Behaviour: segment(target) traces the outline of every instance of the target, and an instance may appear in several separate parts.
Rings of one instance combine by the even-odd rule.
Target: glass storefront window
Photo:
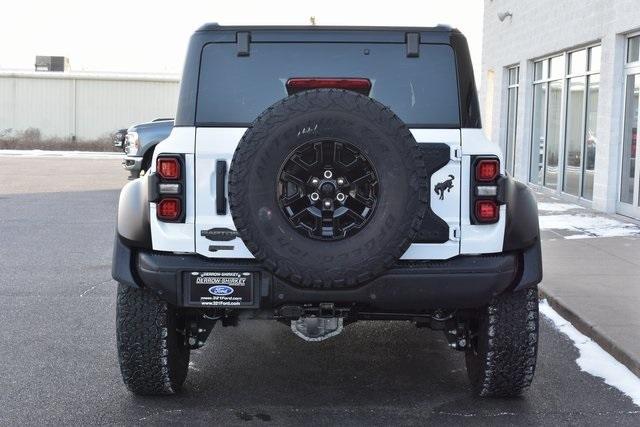
[[[589,49],[589,71],[594,72],[600,72],[601,56],[601,46],[595,46]]]
[[[542,60],[544,61],[539,61],[534,64],[534,80],[540,80],[548,78],[548,60]]]
[[[507,102],[507,133],[505,147],[506,170],[513,175],[514,174],[516,142],[517,118],[518,89],[519,77],[519,67],[513,67],[508,70],[508,84],[507,93],[508,97]]]
[[[565,148],[563,189],[566,193],[578,196],[580,189],[583,137],[586,77],[575,77],[568,80],[568,91],[566,121],[566,131]],[[586,65],[586,56],[585,54],[583,66]]]
[[[599,88],[600,78],[599,74],[595,74],[588,77],[587,104],[585,135],[583,178],[582,197],[589,200],[593,200],[593,188],[596,150],[597,144],[597,113],[599,97]]]
[[[508,107],[507,130],[506,152],[505,152],[507,172],[508,170],[512,175],[514,171],[515,144],[516,125],[517,117],[517,107],[518,91],[517,87],[508,89]]]
[[[578,74],[586,72],[587,62],[587,50],[581,50],[579,51],[573,52],[569,54],[569,74]]]
[[[547,113],[546,145],[545,158],[546,162],[545,166],[544,183],[545,186],[553,189],[557,189],[559,170],[558,172],[560,139],[561,119],[562,93],[562,80],[557,80],[549,83],[549,95]]]
[[[640,35],[638,36],[628,38],[627,62],[629,63],[636,62],[640,60]]]
[[[508,75],[509,75],[508,82],[509,86],[518,84],[519,80],[519,67],[514,67],[509,69]]]
[[[591,200],[593,196],[593,189],[597,136],[597,114],[599,94],[599,73],[601,57],[601,47],[596,45],[534,62],[533,109],[531,141],[530,182],[575,196]]]
[[[564,56],[558,56],[550,59],[549,72],[549,78],[553,79],[558,78],[564,77],[565,73]]]
[[[547,83],[543,83],[534,85],[533,108],[531,155],[530,181],[535,184],[542,185],[542,173],[544,161],[545,140],[547,92]]]
[[[621,187],[620,192],[620,201],[629,204],[633,203],[635,185],[637,145],[639,111],[638,110],[640,94],[640,74],[632,74],[627,77],[625,104],[625,117],[622,162]]]

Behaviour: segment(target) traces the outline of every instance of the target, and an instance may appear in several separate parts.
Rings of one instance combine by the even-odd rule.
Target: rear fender
[[[151,249],[151,236],[149,220],[149,203],[148,198],[149,176],[147,175],[130,182],[125,185],[121,191],[118,205],[117,224],[117,234],[127,246],[131,247],[140,248]]]
[[[516,252],[521,253],[521,273],[520,278],[514,289],[516,291],[524,289],[541,282],[543,273],[541,247],[537,203],[533,191],[526,185],[517,181],[510,176],[506,175],[498,181],[498,201],[506,205],[506,222],[503,251]]]

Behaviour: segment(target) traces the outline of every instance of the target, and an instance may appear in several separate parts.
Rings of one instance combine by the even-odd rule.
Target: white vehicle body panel
[[[254,258],[241,239],[237,238],[228,242],[213,242],[200,235],[202,230],[208,230],[215,227],[221,227],[236,230],[227,202],[227,215],[216,215],[216,161],[223,160],[227,162],[227,170],[230,166],[233,155],[240,140],[247,128],[197,128],[196,133],[196,216],[195,231],[196,253],[211,258]],[[208,247],[213,244],[233,246],[233,250],[211,252]]]
[[[497,253],[502,252],[506,222],[506,205],[500,206],[500,220],[494,224],[487,224],[473,225],[470,220],[473,207],[470,206],[470,190],[471,156],[480,155],[497,156],[500,161],[500,173],[505,174],[503,156],[499,146],[490,142],[486,137],[482,129],[461,129],[463,158],[462,163],[462,194],[467,195],[461,198],[461,254],[476,254]]]
[[[155,203],[150,203],[150,217],[153,249],[162,251],[196,253],[209,258],[249,259],[254,257],[240,238],[217,244],[233,246],[233,250],[210,251],[209,246],[216,243],[201,236],[201,231],[213,228],[225,228],[236,230],[228,206],[226,215],[217,215],[216,210],[216,161],[226,160],[228,169],[237,146],[247,128],[233,128],[211,127],[205,128],[179,127],[174,129],[169,137],[158,145],[155,151],[153,171],[155,167],[155,158],[158,153],[181,153],[185,155],[186,177],[186,223],[166,223],[156,220]],[[494,155],[499,157],[503,168],[502,155],[498,146],[488,141],[480,129],[411,129],[417,143],[445,143],[451,147],[451,161],[432,175],[429,191],[432,211],[448,223],[450,230],[450,240],[444,243],[413,243],[401,258],[405,260],[426,259],[430,260],[451,258],[460,254],[494,253],[502,251],[504,236],[506,207],[502,206],[500,220],[497,224],[475,225],[470,224],[470,164],[472,155]],[[449,174],[453,176],[453,187],[441,201],[433,187],[449,178]]]
[[[186,214],[184,223],[173,223],[158,221],[156,215],[156,203],[150,203],[150,222],[153,250],[186,253],[193,253],[195,249],[194,234],[195,211],[193,202],[195,198],[194,184],[195,180],[194,156],[195,134],[195,127],[175,127],[168,138],[158,144],[155,150],[150,172],[155,172],[156,157],[160,153],[180,153],[185,155],[185,204]]]

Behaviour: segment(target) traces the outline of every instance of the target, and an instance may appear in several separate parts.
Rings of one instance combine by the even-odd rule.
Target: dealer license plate
[[[244,306],[253,304],[253,274],[249,272],[192,272],[190,275],[190,288],[189,299],[191,304],[199,304],[205,306]]]

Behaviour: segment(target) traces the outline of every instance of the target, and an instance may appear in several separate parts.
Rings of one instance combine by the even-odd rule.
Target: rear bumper
[[[132,286],[149,288],[157,293],[160,297],[177,306],[188,307],[200,307],[189,303],[188,294],[188,277],[192,271],[225,271],[250,272],[255,274],[253,304],[248,307],[225,309],[276,309],[286,306],[313,306],[327,303],[339,307],[346,307],[360,311],[418,313],[436,309],[460,309],[480,307],[488,303],[492,297],[501,293],[530,286],[539,283],[542,274],[539,259],[539,244],[523,252],[468,256],[461,256],[445,261],[425,261],[399,262],[383,275],[357,288],[337,290],[299,288],[275,277],[258,263],[250,260],[220,260],[208,259],[195,255],[179,255],[131,249],[116,237],[112,274],[115,280]]]

